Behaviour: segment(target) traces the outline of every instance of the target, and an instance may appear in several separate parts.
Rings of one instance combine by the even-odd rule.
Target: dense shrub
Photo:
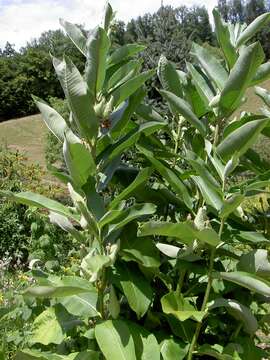
[[[14,263],[18,262],[19,265],[24,265],[26,261],[32,258],[38,258],[43,261],[64,259],[71,247],[67,239],[67,235],[61,229],[57,229],[49,223],[45,214],[39,213],[34,209],[29,210],[23,205],[10,202],[5,202],[0,198],[0,258],[6,256],[11,256]],[[63,199],[63,193],[59,185],[55,182],[51,184],[44,181],[45,173],[41,166],[28,163],[26,157],[17,151],[13,151],[2,148],[0,151],[0,190],[8,190],[16,192],[39,189],[40,193],[54,198]]]

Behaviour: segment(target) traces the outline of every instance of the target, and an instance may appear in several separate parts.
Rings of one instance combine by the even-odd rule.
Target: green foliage
[[[9,45],[1,52],[0,57],[0,121],[20,116],[30,115],[36,112],[36,108],[30,94],[34,94],[47,100],[51,97],[62,97],[62,93],[56,77],[54,73],[49,52],[56,55],[65,51],[79,67],[82,66],[82,56],[77,53],[75,46],[69,43],[61,30],[44,32],[38,40],[34,40],[24,48],[17,52]]]
[[[110,22],[112,11],[108,4],[103,21],[104,27],[98,27],[86,41],[83,33],[69,23],[61,21],[71,40],[85,56],[86,67],[83,75],[66,55],[63,60],[53,59],[56,72],[62,85],[71,114],[65,119],[41,99],[34,98],[47,126],[62,144],[66,169],[62,172],[55,167],[53,171],[66,185],[71,199],[70,206],[31,191],[14,192],[1,190],[0,195],[9,200],[48,211],[51,222],[67,232],[74,241],[74,252],[79,258],[72,275],[56,275],[32,266],[31,277],[36,281],[23,292],[25,303],[33,310],[23,342],[19,342],[17,359],[103,358],[108,359],[196,359],[200,356],[219,359],[256,359],[269,358],[269,352],[258,347],[258,329],[269,335],[268,315],[270,290],[268,253],[269,241],[268,223],[261,229],[244,207],[245,201],[265,192],[269,185],[269,166],[251,147],[261,133],[269,137],[269,109],[263,109],[263,115],[245,114],[231,121],[231,115],[238,110],[264,59],[263,52],[258,42],[249,44],[258,29],[254,24],[248,30],[223,22],[215,12],[220,45],[223,53],[208,52],[198,44],[193,44],[191,53],[193,62],[188,65],[186,72],[180,71],[163,56],[159,62],[158,75],[164,88],[160,93],[169,106],[169,122],[144,102],[144,84],[154,72],[141,72],[141,66],[128,68],[140,46],[124,46],[114,50],[110,43]],[[254,175],[247,181],[236,180],[244,171]],[[259,90],[268,105],[269,94]],[[229,31],[233,31],[235,37],[223,36]],[[47,239],[43,236],[41,240],[46,246]]]
[[[69,249],[69,245],[64,245],[65,234],[48,223],[44,214],[37,213],[34,209],[26,211],[26,207],[22,205],[9,202],[5,202],[1,200],[0,215],[0,235],[1,239],[0,246],[0,256],[3,257],[7,255],[11,257],[14,262],[19,261],[19,265],[23,266],[28,258],[39,258],[45,262],[49,260],[60,260],[64,258],[64,253],[67,254]],[[38,165],[28,164],[26,158],[18,152],[5,149],[1,149],[0,154],[0,190],[7,190],[16,192],[24,190],[34,190],[38,189],[38,191],[49,196],[62,198],[62,193],[58,185],[52,186],[43,182],[44,172]]]

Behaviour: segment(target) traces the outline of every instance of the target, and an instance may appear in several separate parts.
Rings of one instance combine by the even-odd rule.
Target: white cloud
[[[61,17],[72,22],[86,25],[88,28],[92,28],[99,23],[104,5],[104,0],[7,0],[0,0],[0,48],[8,41],[15,44],[18,49],[31,39],[38,37],[42,32],[51,29],[53,30],[59,28],[59,18]],[[137,16],[142,15],[146,12],[152,12],[157,10],[161,4],[161,0],[111,0],[110,3],[117,12],[117,17],[126,21]],[[204,4],[209,10],[215,6],[216,0],[189,0],[188,5],[196,4],[200,5]],[[164,5],[170,5],[174,6],[187,5],[187,0],[163,0]]]

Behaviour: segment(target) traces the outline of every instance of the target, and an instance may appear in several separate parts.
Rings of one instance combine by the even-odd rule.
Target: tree
[[[227,0],[218,0],[218,10],[221,15],[221,16],[226,22],[228,19],[228,9]]]
[[[3,57],[10,57],[15,55],[16,54],[15,45],[8,42],[7,42],[3,50],[1,48],[0,51],[0,56]]]

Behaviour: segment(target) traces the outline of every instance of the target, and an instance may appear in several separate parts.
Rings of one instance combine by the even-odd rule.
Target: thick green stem
[[[97,306],[98,310],[101,315],[102,319],[105,319],[104,299],[104,292],[106,288],[106,272],[104,268],[100,279],[97,283],[98,295],[98,299]]]
[[[208,274],[208,281],[204,297],[203,302],[201,309],[203,313],[206,309],[212,285],[213,278],[213,274],[214,262],[216,252],[216,248],[213,248],[211,251],[209,267]],[[195,331],[189,350],[188,356],[187,360],[192,360],[193,356],[193,353],[196,347],[198,338],[199,337],[202,325],[202,321],[198,322]],[[221,222],[219,230],[219,237],[221,237],[224,225],[224,219],[221,219]]]
[[[183,286],[186,273],[186,270],[182,270],[181,272],[180,270],[179,280],[177,288],[178,291],[181,292]]]

